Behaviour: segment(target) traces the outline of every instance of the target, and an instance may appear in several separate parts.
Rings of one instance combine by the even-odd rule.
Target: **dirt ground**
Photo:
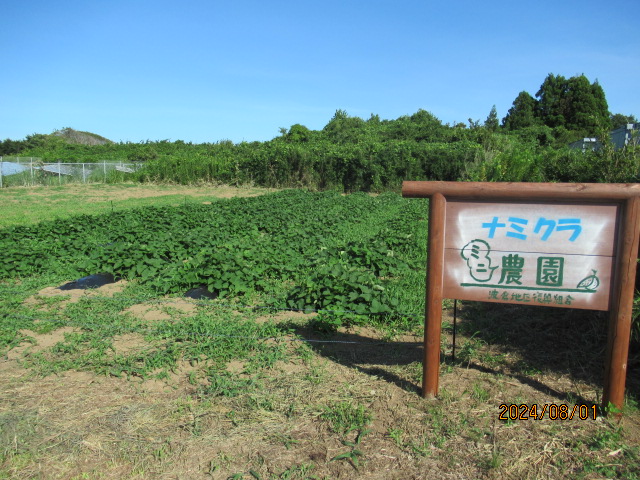
[[[32,224],[42,221],[82,214],[92,215],[130,208],[145,206],[178,206],[188,203],[210,203],[217,198],[226,198],[256,196],[275,191],[275,189],[260,188],[247,186],[235,187],[220,185],[205,185],[195,186],[173,185],[133,184],[68,184],[60,186],[13,187],[0,190],[0,201],[4,205],[3,214],[0,218],[0,227],[18,225]]]
[[[27,332],[33,340],[11,349],[0,361],[0,445],[3,449],[0,478],[29,478],[306,479],[343,479],[614,478],[606,475],[623,465],[624,478],[638,478],[628,459],[640,441],[640,416],[636,410],[618,420],[598,418],[563,420],[499,420],[500,404],[593,404],[598,404],[601,389],[595,381],[535,367],[535,362],[522,374],[523,354],[458,333],[458,361],[451,361],[451,333],[444,334],[439,398],[427,400],[420,396],[422,338],[408,334],[392,336],[369,327],[343,328],[334,333],[320,333],[312,328],[313,316],[291,311],[258,317],[254,321],[287,323],[292,334],[272,342],[285,346],[289,355],[262,374],[259,388],[249,388],[245,395],[205,395],[207,360],[199,362],[180,360],[166,378],[114,377],[71,369],[43,377],[24,367],[24,360],[57,347],[63,338],[76,330],[67,326],[44,333]],[[166,299],[165,303],[144,302],[128,307],[125,311],[149,322],[192,315],[204,306],[185,299]],[[41,291],[37,297],[67,295],[65,302],[77,302],[85,295],[110,296],[125,288],[124,282],[81,292],[52,286]],[[329,416],[356,404],[368,416],[351,430],[335,428]],[[113,338],[114,354],[127,355],[148,347],[145,335],[133,333]],[[243,360],[229,360],[225,369],[235,377],[249,381],[252,377]]]
[[[63,187],[13,187],[13,191],[29,197],[50,197],[58,192],[66,197],[77,197],[89,202],[102,202],[116,199],[121,200],[158,197],[173,195],[180,195],[190,197],[208,196],[218,198],[230,198],[260,195],[276,189],[245,187],[236,187],[223,185],[211,186],[199,186],[132,184],[107,185],[103,184],[68,184]],[[20,202],[23,197],[8,199],[13,202]],[[57,201],[54,197],[51,201]]]

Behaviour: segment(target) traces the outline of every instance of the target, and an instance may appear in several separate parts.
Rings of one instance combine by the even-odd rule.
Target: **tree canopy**
[[[536,115],[536,110],[537,106],[536,101],[528,92],[523,91],[517,96],[502,123],[504,128],[511,131],[532,126],[538,123],[538,119]]]
[[[550,73],[544,80],[536,94],[537,100],[532,97],[528,92],[522,91],[514,101],[512,107],[503,121],[503,127],[509,130],[516,130],[536,125],[543,125],[553,128],[559,127],[584,135],[593,136],[602,129],[611,127],[611,117],[603,88],[596,81],[592,83],[583,75],[568,78]]]

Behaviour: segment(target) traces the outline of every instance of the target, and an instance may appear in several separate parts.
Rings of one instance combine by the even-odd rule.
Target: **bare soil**
[[[153,185],[121,184],[115,185],[97,184],[68,184],[63,187],[13,187],[15,191],[19,190],[27,196],[38,197],[49,197],[49,202],[64,201],[66,197],[82,198],[83,202],[103,202],[113,200],[121,200],[170,196],[229,198],[257,196],[276,189],[245,187],[237,187],[222,185],[188,186],[178,185]],[[21,202],[23,197],[8,198],[9,202]],[[60,192],[61,198],[50,198]]]

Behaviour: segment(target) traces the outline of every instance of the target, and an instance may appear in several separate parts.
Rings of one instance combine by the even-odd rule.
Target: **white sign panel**
[[[608,310],[615,253],[618,206],[614,204],[501,203],[450,201],[446,205],[444,269],[444,297],[469,300],[539,305],[600,310]]]

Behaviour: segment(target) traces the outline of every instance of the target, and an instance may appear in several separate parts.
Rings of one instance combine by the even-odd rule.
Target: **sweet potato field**
[[[203,205],[138,209],[101,216],[85,216],[0,231],[0,248],[6,261],[0,266],[0,275],[5,277],[64,272],[72,279],[105,272],[119,279],[134,280],[160,294],[185,292],[195,288],[204,288],[212,297],[229,299],[259,296],[262,303],[310,311],[329,307],[359,314],[374,314],[398,317],[397,310],[415,314],[420,312],[420,280],[408,286],[406,282],[423,277],[426,212],[424,202],[408,202],[396,195],[389,194],[372,197],[365,194],[342,196],[336,193],[309,193],[298,190],[290,190],[264,197],[239,199]]]
[[[599,411],[606,318],[599,313],[465,302],[457,305],[457,328],[454,353],[452,302],[445,301],[441,394],[435,401],[420,398],[428,202],[388,193],[376,196],[289,190],[248,198],[208,199],[163,206],[114,210],[100,215],[81,215],[0,229],[0,478],[164,478],[269,479],[398,478],[640,478],[638,351],[631,349],[627,405],[621,419]],[[500,417],[501,405],[587,405],[591,418],[525,420]]]

